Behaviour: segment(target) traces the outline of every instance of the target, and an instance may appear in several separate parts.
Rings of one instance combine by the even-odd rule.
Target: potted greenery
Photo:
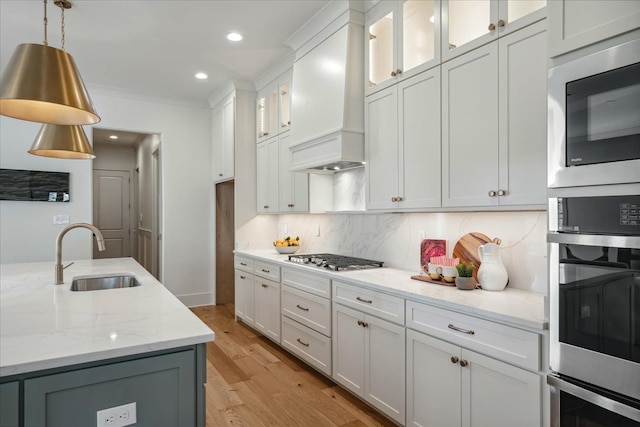
[[[476,282],[473,276],[474,264],[470,263],[468,267],[465,263],[461,263],[455,266],[458,272],[458,277],[456,277],[455,282],[457,288],[463,290],[471,290],[476,288]]]

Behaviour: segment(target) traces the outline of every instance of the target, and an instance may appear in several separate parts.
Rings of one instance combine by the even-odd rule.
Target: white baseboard
[[[215,305],[215,293],[200,293],[198,294],[176,295],[176,296],[182,303],[188,307],[193,307],[209,305]]]

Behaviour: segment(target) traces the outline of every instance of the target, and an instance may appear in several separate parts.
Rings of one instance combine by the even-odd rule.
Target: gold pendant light
[[[28,152],[35,155],[48,157],[72,159],[92,159],[96,157],[82,127],[81,126],[44,124],[31,148]]]
[[[6,68],[0,86],[0,114],[19,119],[37,122],[64,125],[76,125],[93,124],[100,121],[79,72],[71,55],[64,51],[64,10],[72,7],[68,0],[57,0],[53,2],[62,9],[62,34],[63,40],[62,49],[50,47],[47,42],[47,17],[46,10],[47,0],[44,0],[44,44],[22,44],[17,47]]]

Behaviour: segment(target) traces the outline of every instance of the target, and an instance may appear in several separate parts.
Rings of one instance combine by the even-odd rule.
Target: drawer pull
[[[362,298],[358,296],[357,298],[356,296],[356,300],[369,304],[372,304],[372,300],[368,300],[362,299]]]
[[[368,323],[360,320],[357,321],[358,325],[365,327],[365,328],[368,327]]]
[[[301,344],[306,347],[309,347],[309,343],[304,343],[304,342],[299,339],[301,338],[297,338],[297,342]]]
[[[242,266],[247,266],[247,264],[242,262],[239,264]]]
[[[476,333],[472,330],[468,330],[460,328],[457,327],[452,324],[449,324],[448,327],[450,329],[467,334],[468,334],[472,335]]]
[[[264,288],[268,288],[268,285],[264,284],[262,284],[263,289]]]
[[[246,280],[246,277],[241,275],[240,278],[244,280],[245,278]]]
[[[302,307],[302,306],[298,304],[298,305],[295,306],[301,310],[305,311],[309,311],[309,308]]]
[[[270,273],[270,271],[266,269],[262,269],[261,268],[262,272],[266,273]]]
[[[461,360],[460,363],[460,364],[462,367],[466,367],[468,364],[469,363],[465,360]]]
[[[451,357],[451,362],[454,364],[458,363],[459,359],[458,357],[454,356]]]

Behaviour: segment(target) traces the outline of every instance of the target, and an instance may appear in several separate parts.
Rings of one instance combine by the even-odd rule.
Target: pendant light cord
[[[44,46],[48,46],[47,33],[47,26],[48,22],[47,15],[47,0],[44,0],[44,39],[43,44]]]
[[[61,48],[64,52],[65,48],[65,7],[61,7]]]

